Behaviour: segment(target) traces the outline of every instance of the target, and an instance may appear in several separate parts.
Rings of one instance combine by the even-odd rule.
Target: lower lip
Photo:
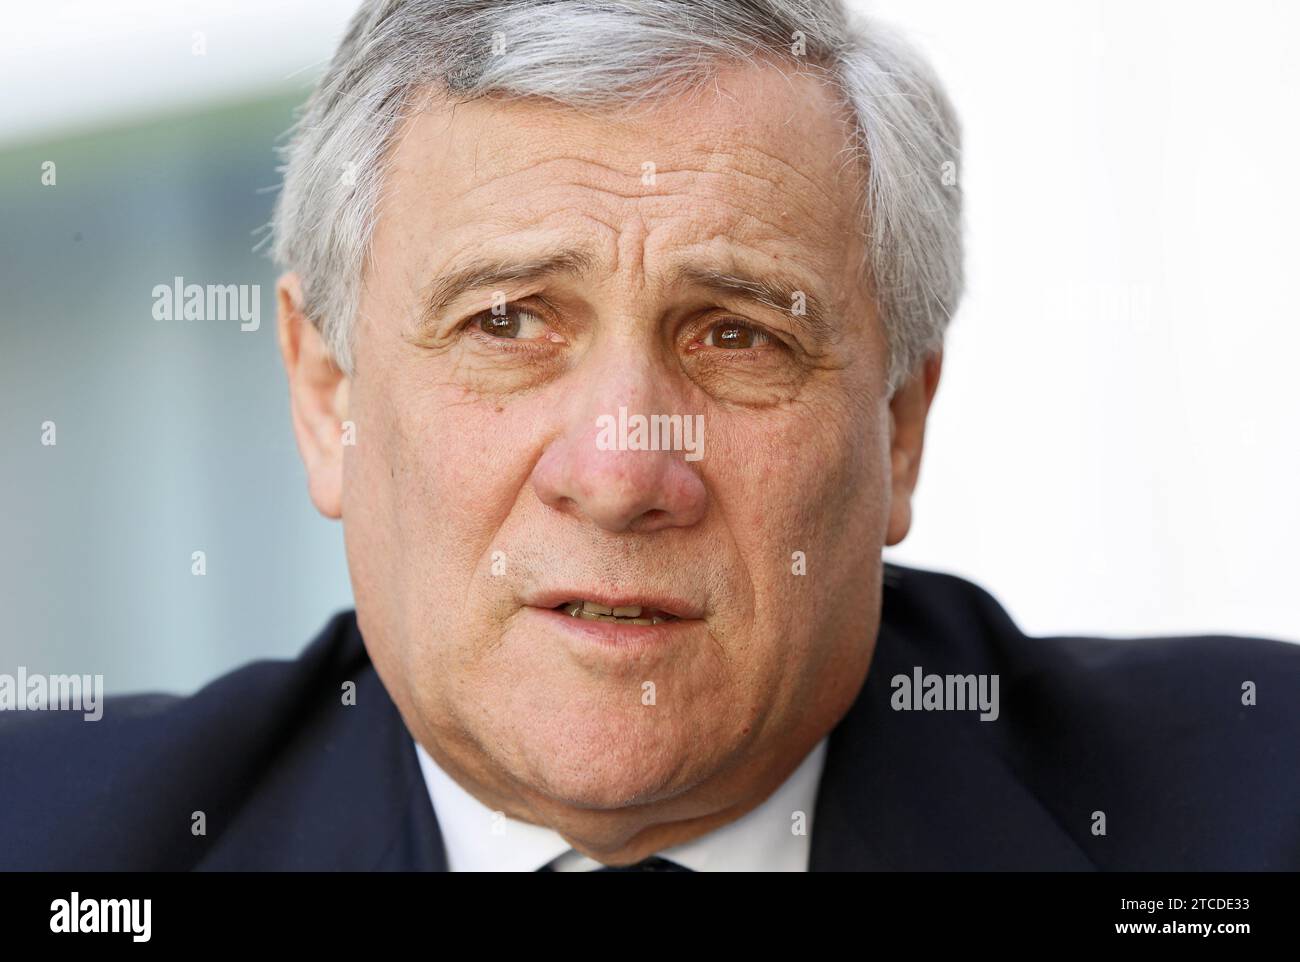
[[[572,616],[561,610],[530,607],[529,610],[557,629],[581,640],[613,649],[625,650],[631,652],[655,648],[668,644],[704,623],[698,619],[679,619],[654,625],[628,625],[586,619]]]

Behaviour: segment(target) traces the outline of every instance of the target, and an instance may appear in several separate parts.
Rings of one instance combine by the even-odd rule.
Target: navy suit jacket
[[[870,672],[856,701],[832,733],[811,826],[811,870],[1178,870],[1300,869],[1300,646],[1262,639],[1206,637],[1118,640],[1026,637],[985,590],[957,577],[893,565],[886,568],[881,629]],[[97,723],[69,711],[0,711],[0,870],[447,870],[441,834],[407,729],[367,657],[353,612],[337,614],[296,660],[258,661],[230,672],[188,697],[154,694],[109,697]],[[911,675],[918,665],[926,673],[999,675],[1000,717],[981,722],[978,711],[900,711],[891,706],[894,675]],[[341,686],[356,682],[356,706],[342,705]],[[1243,705],[1242,685],[1255,683],[1258,704]],[[192,834],[192,815],[206,816],[206,835]],[[1094,834],[1095,811],[1105,814],[1105,835]]]

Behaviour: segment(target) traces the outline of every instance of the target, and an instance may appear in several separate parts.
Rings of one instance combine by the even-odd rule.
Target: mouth
[[[673,621],[687,621],[704,618],[704,611],[702,607],[677,595],[652,591],[606,590],[592,586],[571,585],[528,592],[520,599],[524,605],[533,608],[558,612],[578,620],[593,621],[615,620],[620,623],[645,620],[652,624]]]
[[[585,599],[576,599],[559,603],[552,610],[563,613],[571,617],[583,620],[633,626],[652,626],[680,620],[676,615],[661,608],[636,604],[613,605]]]
[[[580,658],[641,658],[673,650],[674,645],[695,639],[705,627],[704,608],[677,596],[664,594],[608,592],[593,588],[568,587],[541,591],[525,596],[523,609],[536,624],[558,634]]]

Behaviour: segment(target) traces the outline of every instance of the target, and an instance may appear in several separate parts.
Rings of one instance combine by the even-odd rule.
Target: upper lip
[[[525,599],[525,605],[550,609],[570,602],[589,601],[614,608],[636,606],[646,609],[655,609],[682,619],[697,619],[702,617],[702,608],[677,596],[650,591],[632,590],[625,592],[614,592],[598,589],[565,588],[539,590]]]

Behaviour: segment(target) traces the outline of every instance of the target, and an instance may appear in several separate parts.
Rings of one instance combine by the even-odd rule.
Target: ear
[[[286,273],[277,282],[278,326],[279,345],[289,384],[292,422],[299,452],[306,470],[311,500],[323,516],[333,519],[341,518],[343,451],[343,422],[347,415],[348,380],[335,362],[320,333],[304,312],[300,279],[295,273]]]
[[[918,478],[923,447],[926,420],[940,377],[942,365],[942,349],[926,358],[898,389],[890,401],[891,445],[891,481],[889,515],[885,544],[890,547],[902,541],[910,529],[912,517],[911,500]]]

